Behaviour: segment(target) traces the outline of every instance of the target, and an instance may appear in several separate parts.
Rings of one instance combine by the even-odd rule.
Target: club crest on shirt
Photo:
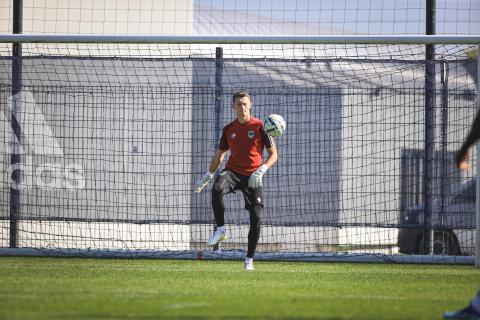
[[[255,132],[251,130],[249,131],[248,132],[248,136],[251,140],[255,135]]]
[[[236,135],[235,131],[234,133],[231,134],[231,138],[234,139],[235,139]]]

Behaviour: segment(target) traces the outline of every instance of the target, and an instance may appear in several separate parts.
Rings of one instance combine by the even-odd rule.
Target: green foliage
[[[478,55],[477,49],[471,49],[466,52],[468,58],[472,60],[476,60]]]
[[[79,259],[69,258],[0,258],[0,319],[266,319],[440,319],[443,311],[464,307],[476,292],[480,271],[471,266],[311,263],[274,262],[255,262],[255,272],[244,271],[242,261],[131,260]]]

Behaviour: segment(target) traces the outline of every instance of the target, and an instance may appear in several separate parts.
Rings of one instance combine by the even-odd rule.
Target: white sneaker
[[[244,265],[245,269],[249,271],[254,271],[255,269],[253,265],[253,258],[247,258],[249,257],[245,258]]]
[[[225,227],[218,227],[217,229],[209,239],[208,238],[207,245],[212,246],[217,244],[218,242],[223,241],[227,239],[227,235],[226,232]]]

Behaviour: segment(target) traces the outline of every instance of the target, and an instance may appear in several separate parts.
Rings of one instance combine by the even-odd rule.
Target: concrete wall
[[[178,0],[174,1],[164,0],[138,0],[134,1],[124,0],[84,0],[80,1],[64,0],[23,0],[23,33],[94,34],[123,34],[136,35],[159,34],[188,34],[192,33],[193,15],[193,0]],[[0,33],[12,33],[12,0],[0,0]]]

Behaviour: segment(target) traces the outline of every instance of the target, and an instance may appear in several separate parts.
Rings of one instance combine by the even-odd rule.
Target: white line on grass
[[[209,306],[212,304],[208,303],[186,303],[184,304],[172,304],[166,305],[163,307],[170,309],[177,309],[192,308],[196,308]]]

